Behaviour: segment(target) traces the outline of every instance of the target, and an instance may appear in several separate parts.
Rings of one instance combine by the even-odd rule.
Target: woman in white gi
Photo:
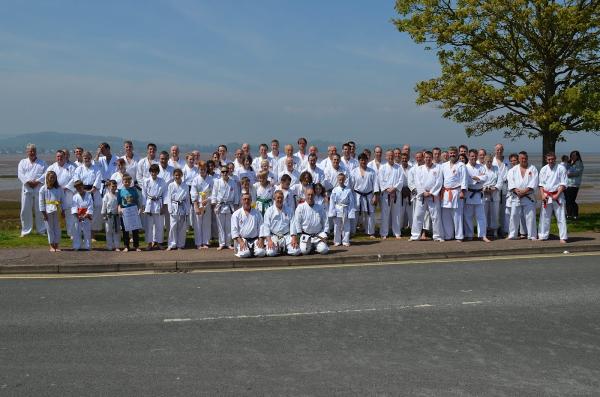
[[[171,250],[176,248],[180,250],[185,247],[186,235],[188,221],[187,223],[190,207],[190,201],[189,188],[183,181],[183,171],[177,167],[173,173],[174,181],[168,185],[167,194],[167,206],[170,218],[170,225],[168,242],[168,246],[167,250]]]
[[[290,228],[290,232],[292,236],[292,246],[299,244],[302,255],[307,255],[311,253],[315,250],[320,254],[327,254],[329,250],[327,242],[328,219],[324,207],[314,202],[314,191],[311,187],[305,190],[305,202],[301,204],[296,208]]]
[[[163,244],[164,232],[164,219],[163,215],[167,212],[165,203],[167,191],[167,186],[164,180],[158,177],[160,169],[158,164],[152,164],[149,168],[150,177],[146,178],[143,183],[144,212],[146,220],[145,238],[148,250],[157,249],[161,249],[159,244]]]
[[[360,222],[366,234],[371,238],[375,238],[375,208],[377,204],[379,192],[379,188],[377,175],[374,170],[367,167],[367,162],[368,158],[365,153],[361,153],[358,157],[359,166],[352,170],[351,175],[352,184],[351,188],[355,195],[356,211],[358,212],[358,216],[353,223],[353,228],[355,232],[357,223]]]
[[[534,166],[528,164],[528,156],[527,152],[521,151],[518,157],[519,165],[515,166],[509,170],[507,175],[509,192],[512,195],[510,203],[511,209],[508,239],[518,239],[519,226],[522,214],[524,213],[527,230],[527,235],[530,240],[537,240],[537,234],[535,198],[534,194],[535,190],[538,185],[538,171]]]
[[[244,177],[248,178],[252,186],[256,181],[256,174],[252,166],[252,156],[248,155],[242,158],[242,167],[240,167],[235,170],[237,176],[240,180]]]
[[[92,154],[88,151],[84,151],[82,156],[83,162],[80,166],[75,169],[72,179],[73,181],[78,180],[82,181],[84,186],[84,190],[90,193],[92,197],[94,205],[93,218],[91,224],[91,231],[100,231],[102,228],[102,217],[100,213],[102,205],[102,200],[100,192],[102,188],[102,174],[100,168],[92,163]]]
[[[477,163],[478,151],[472,148],[468,153],[469,161],[465,168],[467,177],[467,190],[464,211],[464,232],[466,240],[472,240],[474,236],[474,225],[473,220],[476,219],[478,232],[478,237],[485,242],[491,242],[487,237],[487,224],[484,205],[484,185],[488,179],[484,165]]]
[[[120,217],[118,209],[118,197],[117,182],[111,179],[108,183],[108,188],[102,199],[101,213],[105,223],[106,239],[107,249],[111,251],[120,251]]]
[[[442,216],[443,240],[450,240],[455,239],[460,242],[464,239],[463,224],[463,219],[464,201],[467,185],[465,166],[462,162],[459,162],[457,156],[458,152],[457,147],[453,146],[448,149],[448,154],[449,160],[441,165],[441,170],[443,177],[443,186],[441,192],[441,206]]]
[[[266,253],[262,239],[260,236],[260,229],[263,222],[263,218],[259,211],[251,207],[252,197],[247,193],[243,193],[241,197],[242,207],[235,211],[231,217],[231,235],[235,243],[235,256],[242,258],[248,258],[252,256],[263,257]]]
[[[53,171],[46,171],[45,185],[40,188],[39,195],[39,209],[43,217],[45,222],[49,245],[50,245],[49,252],[55,252],[60,251],[59,246],[61,235],[61,231],[59,219],[59,212],[64,218],[65,214],[64,210],[65,206],[64,193],[57,180],[57,174]]]
[[[539,173],[539,185],[541,193],[542,202],[542,206],[540,210],[539,229],[539,240],[546,240],[549,238],[551,217],[553,212],[556,218],[559,231],[560,243],[567,243],[567,229],[565,207],[566,205],[564,192],[567,187],[567,171],[564,166],[556,164],[556,155],[552,152],[546,154],[546,165],[542,167]]]
[[[500,173],[499,168],[493,164],[493,157],[487,154],[484,158],[484,162],[487,179],[483,186],[484,192],[484,208],[486,216],[487,226],[488,233],[496,239],[499,227],[498,220],[500,210],[500,200],[503,183]]]
[[[283,205],[283,192],[279,190],[274,193],[274,205],[268,207],[263,218],[263,223],[260,230],[260,237],[262,237],[266,247],[266,255],[272,257],[287,251],[288,255],[296,256],[300,254],[300,248],[296,241],[293,245],[290,233],[290,224],[293,217],[293,212],[286,211]]]
[[[191,187],[191,197],[194,207],[195,220],[193,224],[194,228],[194,238],[197,249],[208,249],[211,232],[212,204],[211,206],[210,198],[213,186],[213,177],[207,174],[207,163],[199,160],[198,165],[199,175],[194,178]]]
[[[421,235],[425,213],[428,208],[432,222],[432,233],[434,241],[444,241],[440,235],[441,227],[439,194],[441,190],[443,182],[440,167],[432,162],[433,155],[431,151],[426,151],[424,157],[426,163],[415,168],[414,178],[417,192],[414,209],[413,224],[411,230],[411,237],[409,241],[413,241],[422,239]]]
[[[74,229],[72,246],[75,251],[82,249],[90,251],[91,247],[91,223],[94,212],[94,204],[92,194],[84,189],[84,184],[81,180],[77,180],[72,184],[76,192],[73,197],[72,203],[71,212],[76,218]],[[82,235],[83,237],[83,244],[82,241]]]
[[[43,160],[37,158],[37,150],[35,144],[28,144],[26,148],[27,158],[21,160],[18,165],[18,177],[22,184],[20,217],[21,219],[21,237],[30,234],[33,228],[34,215],[37,233],[44,235],[45,231],[44,221],[39,209],[39,192],[43,183],[40,179],[45,173],[47,166]]]
[[[345,183],[345,175],[341,172],[338,176],[337,186],[332,191],[329,204],[328,215],[334,221],[334,246],[339,246],[342,242],[344,246],[350,246],[351,219],[355,219],[355,196],[353,191]]]
[[[231,216],[234,211],[234,204],[239,201],[238,196],[238,188],[235,181],[230,176],[229,168],[225,166],[221,168],[221,177],[214,180],[211,198],[211,202],[216,218],[218,230],[219,242],[218,251],[228,246],[229,250],[234,248],[231,241]]]
[[[394,163],[394,155],[392,150],[386,150],[386,163],[380,166],[378,174],[378,185],[380,192],[381,217],[380,228],[380,235],[382,239],[386,239],[391,226],[392,232],[397,239],[401,239],[401,234],[403,207],[401,193],[404,182],[404,174],[401,169],[399,164]]]
[[[263,171],[258,174],[258,182],[254,183],[254,187],[256,194],[256,207],[263,217],[266,211],[272,204],[275,190],[273,186],[269,183],[268,178],[268,171]]]

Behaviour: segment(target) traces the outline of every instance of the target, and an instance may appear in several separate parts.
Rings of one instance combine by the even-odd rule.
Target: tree
[[[397,0],[395,7],[400,17],[392,20],[399,31],[408,33],[415,43],[426,44],[428,50],[435,49],[441,66],[441,76],[417,83],[418,104],[436,102],[443,111],[443,116],[466,125],[467,136],[478,136],[494,130],[503,130],[505,137],[514,139],[525,135],[531,138],[543,137],[543,154],[555,150],[556,141],[565,141],[565,133],[586,132],[597,133],[600,126],[600,0],[566,0],[560,1],[538,0]]]

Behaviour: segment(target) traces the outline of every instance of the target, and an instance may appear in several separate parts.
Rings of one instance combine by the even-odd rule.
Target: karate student
[[[110,145],[104,142],[99,145],[98,150],[95,157],[95,163],[99,169],[101,173],[102,177],[102,185],[101,194],[104,194],[107,186],[106,185],[112,175],[112,174],[116,172],[118,166],[117,162],[119,157],[112,155]]]
[[[268,170],[272,172],[273,168],[273,160],[268,155],[268,148],[267,144],[263,143],[259,145],[259,155],[253,159],[252,164],[252,168],[257,174],[262,171],[262,162],[267,160],[268,166]]]
[[[413,208],[413,201],[412,192],[409,186],[409,177],[412,167],[409,162],[409,158],[407,153],[401,153],[401,157],[400,168],[403,174],[403,183],[401,191],[402,207],[400,217],[402,220],[401,229],[412,226]]]
[[[180,151],[178,146],[177,145],[173,145],[170,149],[170,155],[168,161],[168,165],[170,165],[174,169],[178,168],[183,170],[185,166],[186,162],[184,159],[180,158]]]
[[[385,155],[386,157],[386,163],[381,165],[378,174],[378,184],[380,191],[381,218],[380,227],[380,235],[382,239],[386,239],[391,228],[396,239],[401,239],[401,234],[403,207],[401,193],[404,182],[404,174],[398,164],[394,163],[394,155],[392,150],[387,150]]]
[[[183,181],[189,192],[191,198],[191,186],[194,179],[198,174],[198,168],[196,164],[197,163],[195,154],[193,152],[185,153],[185,165],[182,169],[183,173]],[[195,214],[190,204],[190,209],[188,217],[188,227],[194,227],[195,218]]]
[[[212,208],[210,198],[214,181],[212,176],[208,175],[207,168],[207,163],[199,160],[198,165],[199,175],[196,176],[192,182],[191,189],[191,199],[193,203],[195,219],[193,224],[194,228],[194,238],[197,249],[208,249],[211,235]]]
[[[40,181],[46,171],[47,165],[43,160],[37,158],[37,150],[35,144],[28,144],[26,147],[27,158],[21,160],[18,165],[18,177],[22,184],[20,217],[21,223],[21,232],[20,236],[23,237],[31,233],[33,228],[33,221],[35,215],[35,221],[36,229],[39,234],[45,234],[44,220],[39,209],[39,192],[43,182]]]
[[[236,175],[240,180],[244,177],[248,178],[252,186],[256,181],[256,174],[252,166],[252,157],[249,155],[243,157],[242,162],[242,167],[235,169]]]
[[[252,197],[247,193],[243,193],[241,197],[242,207],[235,211],[231,217],[231,236],[235,242],[235,256],[242,258],[248,258],[252,256],[261,257],[265,256],[266,252],[262,239],[260,237],[260,228],[263,221],[263,216],[256,209],[251,207]]]
[[[120,218],[118,208],[118,186],[116,180],[110,180],[108,183],[108,188],[102,199],[101,213],[105,223],[106,238],[107,250],[112,251],[120,251]]]
[[[542,205],[540,210],[539,229],[539,240],[547,240],[549,236],[552,213],[555,215],[559,231],[560,243],[567,243],[567,229],[565,209],[565,201],[564,192],[567,187],[567,171],[564,166],[556,164],[556,155],[552,152],[546,153],[546,165],[542,167],[539,173],[539,186],[541,191]]]
[[[137,182],[136,178],[137,170],[137,165],[139,160],[140,160],[138,156],[134,153],[134,149],[132,141],[126,140],[123,144],[124,155],[120,157],[125,161],[125,172],[129,174],[132,178],[133,182],[131,183],[136,184]],[[118,188],[121,189],[122,187]]]
[[[375,146],[374,151],[374,159],[370,161],[366,166],[372,169],[377,173],[378,173],[379,169],[382,164],[383,154],[383,150],[381,146]]]
[[[156,158],[156,152],[157,148],[154,143],[149,143],[147,146],[147,153],[146,157],[138,161],[137,164],[136,179],[140,185],[151,176],[149,170],[152,164],[158,164],[158,160]],[[141,186],[141,187],[143,191],[143,186]]]
[[[307,143],[307,139],[303,137],[302,137],[297,140],[298,147],[298,151],[297,151],[294,156],[296,157],[298,166],[297,169],[299,172],[308,166],[308,154],[306,151]]]
[[[127,173],[124,174],[122,179],[123,183],[123,188],[119,189],[117,196],[118,202],[118,212],[121,217],[120,222],[123,235],[123,239],[124,247],[123,252],[128,252],[130,248],[130,238],[129,231],[125,229],[122,214],[124,208],[135,207],[137,208],[138,216],[142,213],[143,204],[141,195],[136,187],[133,187],[133,177]],[[136,251],[141,251],[139,247],[139,229],[132,230],[133,248]]]
[[[527,152],[523,151],[518,154],[519,165],[515,166],[509,170],[507,175],[509,192],[512,194],[510,219],[508,239],[518,239],[519,226],[522,214],[524,213],[527,230],[527,235],[530,240],[537,240],[536,212],[534,191],[538,185],[538,171],[533,165],[529,165]]]
[[[272,205],[273,201],[273,196],[276,189],[268,182],[268,171],[263,171],[258,174],[258,181],[254,185],[254,190],[256,193],[256,207],[263,217],[267,209]]]
[[[307,166],[301,171],[303,172],[305,171],[311,173],[313,183],[322,183],[325,179],[325,173],[321,168],[317,166],[317,155],[314,153],[309,153],[307,161]]]
[[[122,179],[123,179],[123,175],[127,173],[126,165],[126,161],[122,158],[117,159],[117,170],[111,175],[109,180],[114,180],[117,184],[117,189],[119,189],[123,188],[123,184]]]
[[[249,178],[245,176],[241,178],[240,183],[240,191],[239,196],[240,198],[239,207],[241,207],[241,195],[245,193],[250,194],[251,196],[251,204],[254,209],[256,206],[256,191],[255,187],[251,184],[251,182]]]
[[[478,237],[485,242],[490,242],[486,235],[487,233],[487,224],[486,220],[483,196],[483,187],[488,179],[484,165],[477,163],[478,155],[478,150],[472,149],[468,151],[469,161],[465,168],[467,176],[467,190],[464,211],[464,232],[466,240],[472,240],[474,235],[474,225],[473,220],[476,219],[478,231]]]
[[[287,174],[282,176],[280,184],[275,187],[276,190],[281,190],[284,195],[284,207],[293,213],[295,212],[297,202],[296,201],[296,195],[297,189],[292,189],[290,185],[291,181],[291,177]]]
[[[174,180],[168,185],[167,194],[167,207],[170,216],[168,246],[167,250],[171,250],[176,248],[180,250],[185,247],[186,234],[188,222],[187,221],[189,213],[190,203],[189,187],[183,181],[183,171],[177,167],[173,173]]]
[[[71,212],[76,218],[76,222],[74,226],[74,232],[72,245],[74,250],[91,250],[91,224],[94,211],[94,202],[91,193],[84,188],[84,184],[81,180],[77,180],[72,184],[76,191],[73,197],[72,203]],[[82,234],[83,236],[83,244],[82,241]]]
[[[349,172],[358,167],[359,165],[357,160],[351,156],[351,148],[349,144],[345,143],[342,147],[342,156],[340,159],[341,163],[345,169]]]
[[[152,164],[149,168],[150,177],[146,178],[143,183],[143,197],[145,202],[144,211],[146,222],[145,238],[147,245],[147,250],[157,249],[161,249],[160,244],[163,244],[164,234],[164,214],[167,213],[165,200],[167,192],[167,186],[164,180],[158,177],[160,170],[159,164]]]
[[[502,237],[505,237],[508,233],[510,206],[507,205],[507,198],[509,194],[507,176],[508,171],[511,167],[509,162],[504,155],[504,146],[499,143],[495,145],[495,155],[492,162],[498,169],[498,178],[502,183],[499,195],[499,199],[498,210],[499,214],[498,216],[499,232]],[[507,213],[507,207],[508,206],[509,210]]]
[[[424,155],[424,164],[417,167],[414,175],[417,193],[414,211],[413,224],[411,230],[411,237],[409,241],[413,241],[423,239],[421,235],[423,228],[423,223],[425,215],[425,211],[429,210],[432,223],[432,236],[434,241],[444,241],[441,237],[440,201],[439,196],[443,182],[443,177],[439,166],[432,163],[432,152],[426,151]]]
[[[274,173],[269,170],[269,162],[265,160],[261,162],[260,168],[260,172],[263,172],[267,174],[267,179],[269,183],[269,184],[274,185],[278,183],[278,181],[277,177]],[[258,178],[258,173],[257,176]]]
[[[92,154],[88,151],[84,151],[82,155],[82,164],[74,170],[73,174],[72,181],[80,180],[84,185],[84,190],[90,193],[94,204],[93,218],[91,224],[91,231],[100,231],[102,228],[102,218],[100,212],[102,204],[101,192],[102,186],[102,174],[99,167],[92,163]],[[92,234],[92,240],[94,237]]]
[[[287,157],[280,160],[280,171],[278,177],[280,181],[283,175],[289,175],[291,179],[291,185],[295,185],[295,184],[299,183],[299,172],[296,170],[294,160],[295,162],[295,157]]]
[[[290,234],[290,225],[293,217],[293,213],[283,207],[283,192],[279,190],[274,192],[274,205],[268,207],[263,218],[263,223],[260,230],[260,235],[265,243],[266,255],[272,257],[285,252],[289,255],[296,256],[301,253],[297,241],[293,243]]]
[[[463,225],[463,218],[464,202],[467,185],[467,177],[464,163],[458,161],[458,149],[454,146],[448,147],[448,161],[441,164],[441,170],[443,177],[443,183],[441,201],[443,236],[443,240],[454,240],[462,242],[464,238]]]
[[[324,207],[314,202],[314,191],[311,187],[305,190],[305,201],[296,208],[290,228],[290,232],[292,236],[292,246],[298,244],[303,255],[311,254],[315,250],[320,254],[326,254],[330,251],[327,242],[328,219]]]
[[[493,164],[493,157],[487,154],[484,158],[484,162],[487,180],[484,184],[484,208],[486,216],[488,234],[489,233],[496,239],[499,228],[498,221],[501,192],[503,183],[498,167]]]
[[[351,219],[355,218],[355,199],[353,191],[345,183],[345,175],[341,172],[338,176],[337,186],[333,190],[331,195],[329,204],[328,215],[334,221],[334,246],[339,246],[341,243],[345,246],[350,246]]]
[[[234,249],[231,239],[231,217],[234,211],[234,204],[239,201],[238,196],[238,188],[235,181],[230,176],[229,168],[225,166],[221,168],[221,178],[214,180],[213,188],[211,196],[211,202],[216,218],[218,232],[219,246],[216,250],[221,250],[226,247],[230,249]]]
[[[64,193],[58,182],[56,173],[52,171],[46,171],[45,185],[40,188],[39,195],[39,210],[44,218],[49,244],[50,245],[49,252],[55,252],[60,251],[59,246],[61,235],[61,231],[59,219],[59,211],[64,218],[65,214],[64,210],[65,206]]]
[[[379,193],[378,177],[374,170],[367,167],[368,156],[362,152],[358,157],[359,166],[354,169],[351,173],[352,186],[351,187],[355,195],[356,210],[358,215],[353,223],[353,229],[356,230],[356,224],[360,222],[365,232],[371,239],[375,238],[375,208],[377,204]]]
[[[56,161],[47,168],[46,173],[49,171],[53,171],[56,175],[58,184],[63,191],[64,206],[61,208],[66,209],[65,218],[66,230],[69,237],[71,237],[73,233],[72,231],[75,218],[71,215],[70,211],[73,193],[73,191],[69,189],[69,184],[71,181],[75,168],[74,163],[68,162],[66,152],[63,150],[57,150],[55,155]],[[39,182],[43,182],[41,178]]]
[[[283,171],[289,171],[290,167],[288,165],[288,160],[292,159],[292,169],[297,170],[299,169],[299,163],[293,152],[293,147],[290,143],[284,146],[284,156],[278,160],[278,168],[279,176],[281,176]]]

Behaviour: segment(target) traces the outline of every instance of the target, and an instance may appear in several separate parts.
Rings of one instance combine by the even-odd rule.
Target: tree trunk
[[[547,131],[543,133],[543,143],[542,164],[546,166],[546,154],[550,152],[554,152],[555,154],[555,149],[557,140],[556,136],[549,131]]]

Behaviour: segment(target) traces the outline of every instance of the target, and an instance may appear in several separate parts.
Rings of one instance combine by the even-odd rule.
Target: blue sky
[[[435,76],[439,69],[434,54],[412,43],[407,36],[397,32],[389,20],[395,16],[392,0],[212,1],[171,0],[157,1],[21,1],[3,0],[0,18],[0,136],[41,131],[77,132],[166,141],[215,143],[237,141],[261,142],[276,137],[285,142],[293,142],[301,134],[311,139],[344,140],[353,139],[363,145],[383,144],[444,145],[466,142],[471,146],[490,146],[503,139],[500,132],[480,138],[467,140],[462,126],[441,118],[439,111],[432,106],[416,106],[414,88],[417,81]],[[575,136],[559,148],[566,150],[596,144],[599,139],[593,136]],[[523,139],[508,147],[538,149],[542,142]]]

